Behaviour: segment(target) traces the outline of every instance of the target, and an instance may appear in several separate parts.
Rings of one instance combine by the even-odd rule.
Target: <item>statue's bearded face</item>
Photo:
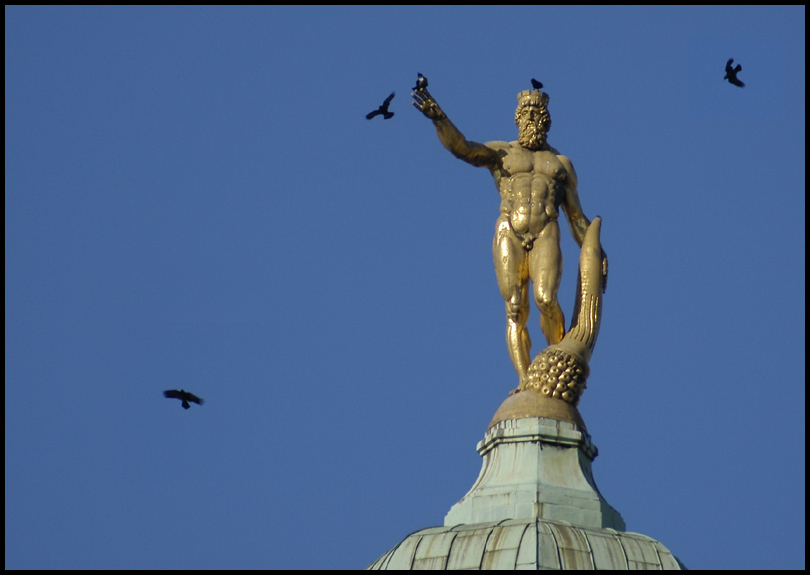
[[[546,136],[551,124],[550,116],[546,108],[529,105],[519,109],[516,115],[516,121],[519,129],[518,142],[523,147],[532,150],[541,150],[545,148],[546,144]]]

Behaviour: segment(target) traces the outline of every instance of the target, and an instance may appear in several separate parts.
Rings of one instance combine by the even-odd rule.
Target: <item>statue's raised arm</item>
[[[418,88],[411,94],[414,100],[413,105],[434,123],[438,136],[443,145],[456,157],[478,167],[485,167],[492,169],[499,167],[501,159],[499,154],[494,150],[480,143],[467,140],[464,136],[447,117],[426,88]]]

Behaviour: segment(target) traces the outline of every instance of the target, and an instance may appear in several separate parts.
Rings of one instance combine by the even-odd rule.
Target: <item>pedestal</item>
[[[598,452],[586,431],[578,423],[543,417],[526,417],[494,421],[477,448],[484,460],[477,480],[467,494],[449,510],[443,525],[473,524],[512,519],[539,519],[565,522],[575,526],[594,529],[609,528],[624,532],[625,524],[621,516],[600,494],[593,478],[590,464]]]

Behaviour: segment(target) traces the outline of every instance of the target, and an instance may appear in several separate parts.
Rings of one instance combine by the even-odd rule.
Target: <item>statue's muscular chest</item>
[[[548,211],[550,216],[555,214],[563,195],[562,190],[567,174],[565,167],[552,151],[532,151],[517,147],[512,149],[503,156],[500,175],[496,180],[502,200],[501,211],[505,213],[516,211],[532,210],[532,205]]]
[[[549,151],[532,151],[521,148],[512,148],[502,159],[502,177],[510,178],[522,174],[527,174],[546,177],[560,184],[564,181],[566,174],[565,168],[555,154]]]
[[[500,177],[496,179],[501,197],[500,211],[508,216],[514,231],[520,234],[531,233],[537,234],[543,230],[547,221],[558,217],[558,208],[564,195],[562,191],[567,175],[565,167],[556,155],[550,151],[530,151],[523,148],[513,148],[502,157]]]

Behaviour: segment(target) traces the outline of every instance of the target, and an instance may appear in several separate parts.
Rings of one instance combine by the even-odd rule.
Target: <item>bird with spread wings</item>
[[[186,391],[182,390],[167,390],[163,392],[164,397],[169,398],[176,398],[182,400],[182,406],[185,410],[190,408],[189,402],[193,402],[201,405],[205,402],[200,398],[189,392],[184,392]]]
[[[385,120],[389,119],[394,116],[394,112],[389,112],[389,106],[391,102],[395,95],[393,91],[385,100],[383,104],[377,109],[367,114],[366,117],[369,121],[373,118],[378,115],[382,115]]]
[[[742,69],[741,65],[737,63],[736,67],[732,67],[732,63],[734,62],[734,58],[728,60],[725,69],[726,75],[725,73],[724,79],[726,79],[732,84],[739,87],[744,87],[745,85],[742,81],[737,78],[737,73],[741,71]]]

